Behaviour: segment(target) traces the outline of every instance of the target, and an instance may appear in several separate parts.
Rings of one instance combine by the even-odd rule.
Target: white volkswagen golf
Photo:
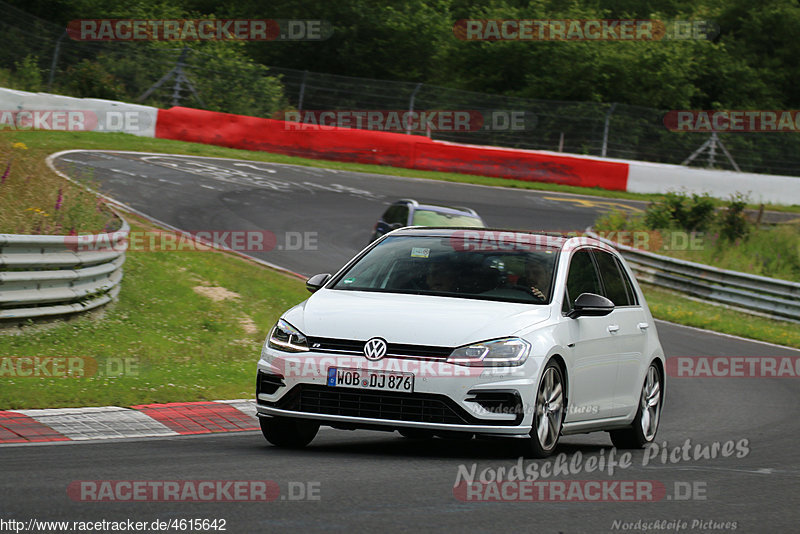
[[[312,442],[321,424],[341,429],[397,430],[407,438],[494,436],[516,437],[528,457],[545,457],[553,452],[561,435],[608,430],[616,447],[637,448],[655,439],[664,399],[664,356],[650,311],[630,269],[614,249],[594,239],[559,237],[515,231],[416,227],[393,231],[370,245],[334,275],[318,274],[307,281],[312,297],[287,311],[269,332],[258,363],[257,408],[263,434],[270,443],[283,447],[302,447]]]

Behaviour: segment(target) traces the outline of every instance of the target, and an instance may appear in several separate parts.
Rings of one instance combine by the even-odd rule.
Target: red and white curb
[[[259,430],[259,425],[256,415],[255,402],[250,400],[229,400],[225,401],[192,402],[161,404],[147,404],[124,408],[115,406],[79,408],[0,411],[0,445],[9,444],[97,440],[128,438],[157,437]]]

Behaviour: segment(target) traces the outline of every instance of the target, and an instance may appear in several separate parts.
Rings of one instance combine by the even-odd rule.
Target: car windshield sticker
[[[343,280],[344,285],[345,284],[350,284],[354,282],[355,280],[354,276],[349,278]]]
[[[424,258],[428,258],[430,253],[430,249],[428,248],[419,248],[415,247],[411,249],[411,257]]]

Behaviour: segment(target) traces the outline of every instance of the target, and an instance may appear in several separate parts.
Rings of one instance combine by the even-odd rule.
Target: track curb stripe
[[[250,400],[230,400],[138,405],[128,408],[114,406],[79,408],[22,410],[0,411],[0,445],[51,442],[101,440],[128,438],[163,437],[196,434],[236,432],[257,430],[259,426],[255,413],[255,402]]]
[[[252,416],[248,416],[232,405],[212,402],[192,402],[190,403],[155,404],[133,406],[132,408],[141,412],[158,421],[178,434],[201,434],[206,433],[257,430],[256,422]]]
[[[71,439],[63,435],[46,425],[39,422],[33,418],[17,412],[12,412],[0,411],[0,443],[50,442],[53,441],[67,441]]]

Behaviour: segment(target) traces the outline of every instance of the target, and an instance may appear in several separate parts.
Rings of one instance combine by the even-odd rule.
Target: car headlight
[[[287,352],[304,352],[309,351],[307,339],[305,336],[290,324],[280,318],[270,332],[268,338],[268,347]]]
[[[483,342],[457,348],[448,357],[447,362],[460,365],[471,366],[515,366],[523,364],[529,355],[531,347],[530,343],[520,338],[507,338],[498,340]]]

